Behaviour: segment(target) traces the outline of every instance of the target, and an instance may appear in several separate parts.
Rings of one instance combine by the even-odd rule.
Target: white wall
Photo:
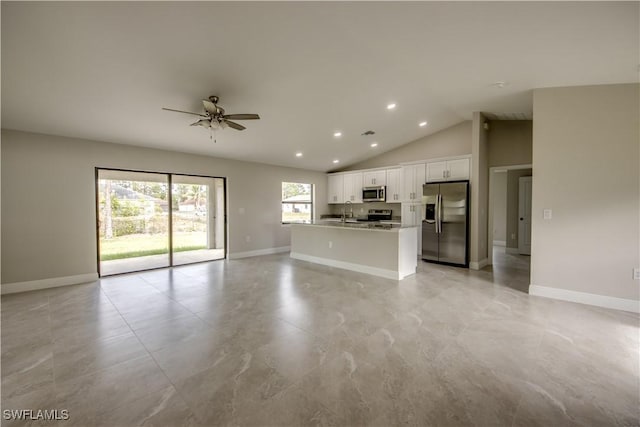
[[[316,209],[318,213],[326,211],[326,177],[324,173],[123,145],[6,130],[2,130],[2,159],[1,164],[2,182],[2,284],[87,274],[97,272],[94,168],[99,167],[207,175],[227,178],[228,202],[229,250],[231,254],[290,245],[290,228],[281,224],[281,181],[306,182],[315,184]]]
[[[406,162],[445,157],[471,154],[471,121],[465,121],[402,146],[361,162],[338,170],[356,170],[379,167],[394,166],[402,162]]]
[[[532,229],[531,291],[537,286],[558,290],[567,295],[576,292],[639,301],[640,282],[632,279],[632,269],[640,265],[640,135],[639,131],[640,103],[640,85],[636,84],[538,89],[534,91]],[[552,209],[552,220],[543,220],[543,209]]]

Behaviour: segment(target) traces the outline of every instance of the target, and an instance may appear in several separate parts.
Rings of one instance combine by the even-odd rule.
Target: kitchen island
[[[391,279],[400,280],[410,275],[415,274],[417,265],[417,227],[405,227],[397,225],[384,224],[357,224],[337,222],[319,222],[312,224],[291,224],[291,258],[374,275]]]

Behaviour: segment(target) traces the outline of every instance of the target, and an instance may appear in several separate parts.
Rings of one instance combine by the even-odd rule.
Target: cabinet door
[[[363,173],[363,186],[382,186],[386,185],[386,170],[381,170],[379,171],[371,171]]]
[[[443,181],[447,179],[447,162],[443,161],[443,162],[426,163],[426,182],[432,182]]]
[[[386,203],[398,203],[401,201],[400,192],[401,194],[400,181],[400,177],[401,169],[388,169],[386,172]]]
[[[417,202],[421,202],[422,198],[423,188],[424,183],[425,185],[426,179],[425,175],[426,173],[426,169],[425,164],[415,165],[415,184],[414,197],[413,201]]]
[[[344,201],[344,175],[328,175],[328,204],[343,203]]]
[[[421,225],[421,205],[416,203],[403,203],[401,207],[401,219],[402,225],[407,226],[417,226]]]
[[[402,166],[402,185],[403,189],[401,197],[403,202],[415,202],[421,200],[422,192],[422,186],[425,182],[425,164],[415,164],[417,165]]]
[[[357,173],[351,173],[343,175],[344,179],[344,201],[349,201],[353,203],[362,203],[362,186],[363,174],[359,172]]]
[[[415,170],[412,164],[411,166],[404,166],[401,168],[402,174],[402,183],[401,202],[410,202],[413,200],[415,188]]]
[[[447,180],[464,180],[469,179],[470,174],[469,159],[459,159],[455,160],[447,161]]]

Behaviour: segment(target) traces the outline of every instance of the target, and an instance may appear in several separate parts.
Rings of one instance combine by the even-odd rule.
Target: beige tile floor
[[[88,284],[2,297],[2,409],[68,409],[71,420],[45,424],[64,426],[178,426],[213,425],[280,426],[325,425],[348,426],[447,425],[525,426],[639,425],[639,319],[637,315],[530,296],[522,292],[528,282],[528,258],[497,253],[495,268],[478,272],[420,262],[418,274],[399,282],[289,259],[286,254],[215,262],[108,278]],[[5,421],[2,425],[26,425]]]

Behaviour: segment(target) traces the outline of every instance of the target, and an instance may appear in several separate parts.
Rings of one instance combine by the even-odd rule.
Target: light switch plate
[[[552,210],[550,209],[544,209],[543,212],[543,219],[548,220],[552,219]]]
[[[633,279],[636,280],[640,280],[640,268],[634,268],[633,271]]]

